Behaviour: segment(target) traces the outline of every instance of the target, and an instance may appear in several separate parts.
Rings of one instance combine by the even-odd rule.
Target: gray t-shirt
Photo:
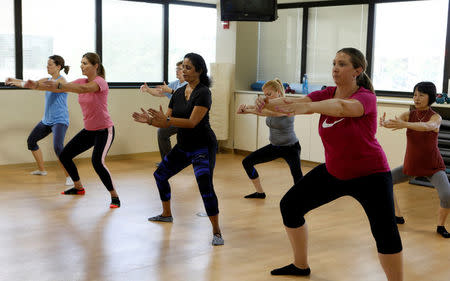
[[[266,125],[270,128],[270,133],[269,140],[272,145],[279,146],[288,146],[294,144],[298,141],[294,129],[294,123],[295,117],[281,116],[283,117],[272,117],[268,116],[270,117],[266,117]]]

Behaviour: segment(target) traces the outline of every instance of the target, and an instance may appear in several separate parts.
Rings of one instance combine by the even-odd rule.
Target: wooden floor
[[[54,163],[49,163],[47,176],[32,176],[33,165],[0,166],[1,203],[0,208],[0,280],[46,280],[53,281],[90,280],[188,280],[197,281],[246,280],[376,281],[385,280],[366,218],[361,208],[353,199],[345,197],[313,211],[307,215],[310,233],[309,254],[312,273],[309,278],[270,277],[270,270],[292,262],[292,253],[282,223],[278,205],[281,198],[291,185],[292,180],[285,162],[277,161],[257,166],[268,197],[264,200],[250,200],[241,198],[254,190],[241,165],[242,155],[219,154],[214,176],[216,192],[219,198],[220,220],[226,245],[219,247],[211,247],[211,230],[208,218],[195,215],[204,210],[191,167],[171,179],[174,224],[149,223],[147,217],[161,213],[161,205],[152,172],[159,157],[155,153],[134,156],[133,160],[113,156],[107,162],[122,202],[122,208],[109,210],[109,195],[97,177],[89,161],[79,161],[80,174],[86,189],[86,196],[64,196],[59,193],[64,190],[62,173]],[[438,198],[434,189],[404,184],[396,188],[407,223],[400,227],[404,248],[405,281],[450,281],[450,239],[446,240],[434,233]],[[304,167],[303,171],[309,171],[312,167]]]

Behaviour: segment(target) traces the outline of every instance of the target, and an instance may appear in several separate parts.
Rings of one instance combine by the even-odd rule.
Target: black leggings
[[[402,249],[402,245],[395,218],[394,211],[392,178],[390,172],[378,173],[349,180],[339,180],[328,173],[325,164],[321,164],[309,172],[288,191],[282,199],[280,203],[280,207],[283,219],[284,225],[290,228],[297,228],[305,224],[304,215],[311,210],[328,203],[340,197],[347,195],[356,199],[362,206],[369,220],[372,234],[375,239],[377,247],[379,253],[386,254],[390,254],[399,253]]]
[[[265,146],[253,152],[243,159],[242,163],[247,174],[250,179],[255,179],[259,177],[258,173],[254,167],[254,165],[268,162],[274,160],[278,158],[282,158],[286,161],[289,166],[294,182],[295,183],[302,178],[303,174],[302,173],[300,159],[300,154],[301,148],[299,142],[296,142],[295,144],[288,146],[275,146],[271,144]]]
[[[78,171],[73,160],[74,157],[91,148],[94,147],[91,160],[94,168],[96,172],[99,176],[102,182],[109,191],[115,190],[114,189],[110,173],[105,164],[105,158],[113,142],[115,133],[114,127],[94,131],[90,131],[83,129],[67,143],[60,155],[60,160],[66,170],[69,174],[73,181],[79,181],[80,179]]]

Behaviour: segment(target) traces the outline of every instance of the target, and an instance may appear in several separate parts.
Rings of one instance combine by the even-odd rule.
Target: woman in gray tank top
[[[270,132],[269,139],[271,143],[253,152],[242,161],[245,171],[255,187],[256,192],[246,195],[245,198],[251,198],[264,199],[266,196],[261,185],[258,173],[254,167],[256,164],[265,163],[279,158],[283,158],[289,166],[295,184],[303,175],[301,170],[300,159],[300,154],[301,148],[294,131],[294,123],[295,117],[290,117],[264,109],[261,113],[256,110],[254,105],[249,105],[241,104],[238,109],[237,114],[255,114],[269,117],[266,118],[266,124],[269,128]],[[284,96],[284,88],[280,79],[276,78],[265,83],[263,87],[263,91],[265,96],[270,99],[277,98]]]

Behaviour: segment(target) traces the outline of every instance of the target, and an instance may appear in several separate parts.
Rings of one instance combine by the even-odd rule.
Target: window
[[[258,59],[257,80],[271,80],[277,77],[284,82],[293,83],[300,83],[301,50],[303,9],[283,9],[278,11],[278,19],[273,22],[263,22],[259,23]]]
[[[80,62],[83,54],[87,52],[95,52],[95,1],[87,0],[80,0],[76,1],[66,0],[42,0],[38,1],[32,0],[22,0],[23,36],[23,73],[24,79],[39,79],[48,76],[46,69],[48,57],[54,54],[60,55],[65,59],[65,63],[71,67],[69,74],[65,77],[70,81],[82,76],[80,68]]]
[[[217,10],[213,8],[199,7],[180,5],[175,5],[171,4],[169,7],[169,68],[169,81],[176,80],[176,63],[183,59],[184,55],[191,52],[200,54],[204,59],[210,71],[210,63],[215,62],[216,42]]]
[[[154,81],[163,81],[163,5],[159,4],[144,3],[127,1],[111,0],[103,0],[103,60],[106,72],[108,82],[131,82]]]
[[[433,0],[431,1],[414,1],[402,3],[388,3],[376,5],[376,21],[374,47],[373,82],[376,90],[403,91],[411,92],[415,84],[421,81],[431,81],[435,83],[438,92],[442,91],[447,22],[448,0]]]
[[[306,72],[310,84],[321,84],[329,86],[334,84],[331,73],[332,69],[332,63],[337,51],[345,47],[353,47],[359,49],[364,55],[366,51],[367,31],[368,5],[350,5],[348,6],[340,6],[313,8],[309,9],[308,22],[307,62],[307,68]]]
[[[2,1],[2,15],[0,18],[0,75],[1,79],[0,82],[4,82],[6,77],[16,77],[15,68],[15,41],[14,18],[14,0]]]

